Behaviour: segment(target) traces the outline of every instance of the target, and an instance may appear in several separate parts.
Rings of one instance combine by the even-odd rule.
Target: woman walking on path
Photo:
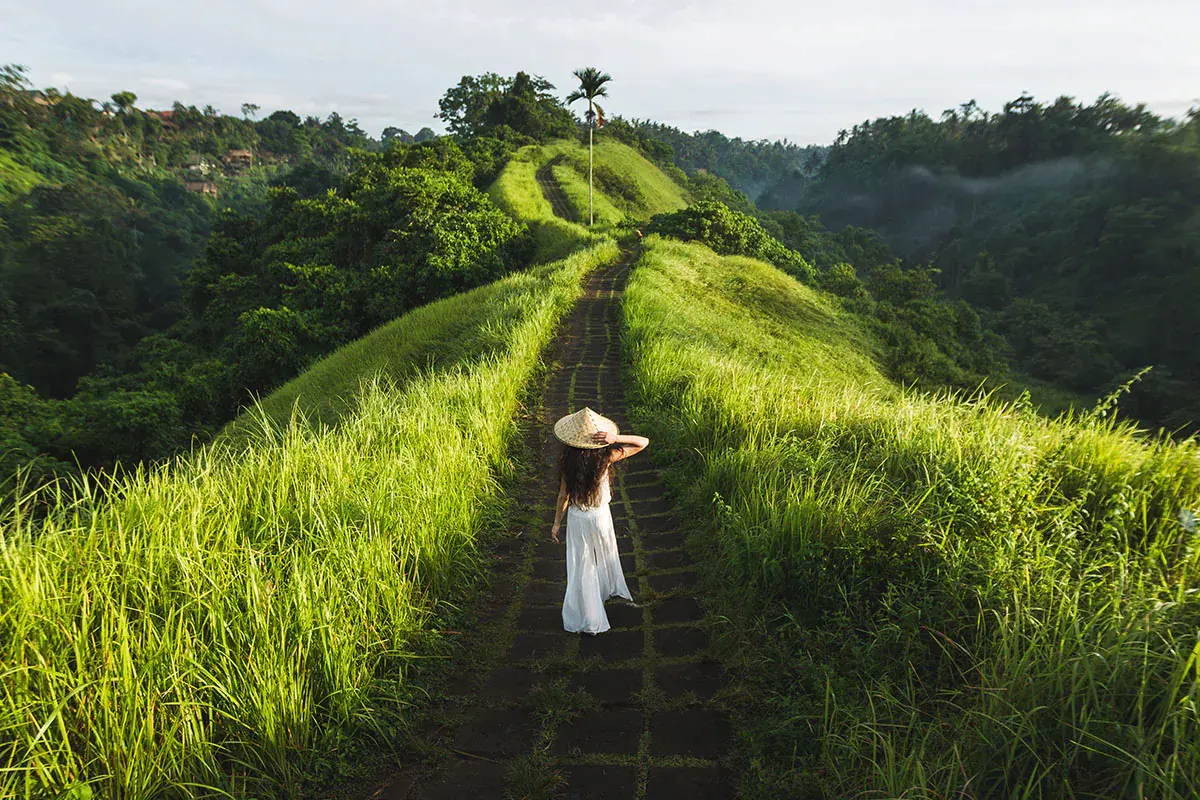
[[[562,613],[565,631],[573,632],[602,633],[610,628],[603,601],[617,595],[633,602],[621,568],[609,503],[611,499],[610,468],[612,464],[642,451],[650,443],[646,437],[620,434],[615,423],[587,408],[557,420],[554,430],[556,436],[565,446],[560,461],[560,485],[551,536],[558,543],[562,517],[566,514],[567,584]]]

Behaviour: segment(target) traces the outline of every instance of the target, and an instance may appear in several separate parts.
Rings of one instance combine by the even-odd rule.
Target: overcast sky
[[[717,129],[731,136],[823,143],[864,119],[922,109],[934,115],[973,98],[991,111],[1026,90],[1047,101],[1063,93],[1089,102],[1106,90],[1168,116],[1179,116],[1200,102],[1200,0],[866,0],[812,4],[793,0],[564,2],[548,0],[191,0],[0,0],[0,63],[26,64],[37,86],[57,86],[87,97],[104,98],[123,88],[135,91],[143,108],[168,107],[175,100],[237,114],[245,101],[322,117],[335,110],[376,136],[388,124],[414,132],[426,125],[442,130],[434,115],[441,94],[465,74],[529,72],[547,77],[566,95],[575,68],[592,64],[613,75],[607,113],[658,120],[689,130]]]

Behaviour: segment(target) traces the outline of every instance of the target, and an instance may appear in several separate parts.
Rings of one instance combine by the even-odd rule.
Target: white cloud
[[[150,87],[153,89],[160,89],[179,92],[187,90],[191,88],[188,83],[171,78],[144,77],[138,80],[140,85]]]
[[[593,63],[614,75],[609,112],[748,137],[787,137],[795,141],[825,141],[865,118],[923,108],[933,114],[972,98],[991,110],[1027,90],[1044,99],[1066,93],[1089,101],[1106,90],[1168,114],[1180,114],[1200,96],[1200,51],[1192,40],[1200,25],[1200,4],[1187,0],[1003,0],[915,0],[902,4],[877,0],[804,6],[791,0],[689,0],[616,0],[594,5],[538,0],[362,0],[214,0],[193,4],[165,4],[152,0],[43,0],[0,7],[0,49],[6,59],[30,65],[36,83],[71,76],[71,90],[100,97],[132,86],[145,104],[165,106],[176,100],[234,111],[245,101],[323,116],[334,110],[376,132],[388,124],[413,129],[433,124],[439,96],[465,74],[526,70],[550,78],[565,94],[574,68]]]

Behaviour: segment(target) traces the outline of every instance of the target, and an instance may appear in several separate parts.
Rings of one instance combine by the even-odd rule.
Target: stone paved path
[[[550,204],[555,215],[569,221],[577,221],[575,214],[560,186],[553,175],[552,167],[561,161],[561,158],[556,158],[538,168],[534,175],[545,198]]]
[[[478,641],[464,653],[431,748],[443,755],[433,775],[400,778],[372,793],[371,798],[432,800],[508,798],[613,798],[639,800],[730,798],[735,794],[721,761],[730,745],[729,725],[719,705],[723,673],[709,654],[702,609],[694,595],[697,576],[678,520],[672,515],[649,451],[620,464],[615,474],[612,508],[625,575],[639,608],[614,599],[606,607],[613,630],[597,636],[565,633],[560,612],[566,581],[565,546],[549,539],[557,486],[556,459],[561,447],[552,436],[553,420],[588,405],[630,431],[621,377],[619,330],[622,291],[633,257],[628,251],[619,262],[596,270],[587,280],[584,294],[552,344],[551,367],[535,419],[527,420],[528,446],[537,458],[519,496],[520,516],[498,551],[493,592],[485,602]]]

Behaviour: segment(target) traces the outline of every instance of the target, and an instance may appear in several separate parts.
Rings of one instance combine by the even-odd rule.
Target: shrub
[[[684,241],[699,241],[721,255],[742,255],[765,260],[806,282],[814,282],[815,270],[803,257],[787,248],[767,233],[759,222],[749,215],[730,209],[720,202],[703,201],[678,211],[655,216],[646,230],[651,233],[657,233]]]

